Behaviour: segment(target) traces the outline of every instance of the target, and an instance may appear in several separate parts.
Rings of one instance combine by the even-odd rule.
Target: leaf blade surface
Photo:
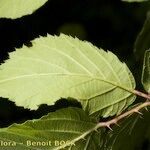
[[[101,111],[101,115],[105,117],[112,115],[118,114],[127,107],[134,101],[135,97],[131,92],[135,87],[135,82],[133,77],[131,73],[125,63],[120,62],[119,60],[113,53],[104,51],[95,47],[90,43],[81,41],[65,35],[55,36],[55,37],[48,35],[48,37],[41,37],[33,41],[33,47],[29,48],[24,46],[22,49],[18,49],[14,52],[10,53],[10,59],[0,66],[0,96],[9,98],[11,100],[15,101],[16,105],[23,106],[26,108],[35,109],[41,104],[46,104],[51,105],[55,103],[57,99],[71,97],[76,99],[80,101],[84,109],[87,110],[90,115],[95,113]]]
[[[31,14],[37,9],[46,3],[49,0],[1,0],[0,3],[0,17],[3,18],[11,18],[13,19],[21,17],[25,15]]]

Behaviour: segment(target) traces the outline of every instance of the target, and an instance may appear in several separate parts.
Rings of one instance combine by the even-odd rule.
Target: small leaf
[[[75,39],[71,37],[63,35],[58,36],[52,36],[48,35],[47,37],[41,37],[33,41],[33,46],[29,48],[25,46],[20,49],[18,49],[14,52],[10,53],[10,59],[0,66],[0,96],[8,98],[13,101],[19,106],[23,106],[26,108],[37,109],[40,104],[44,104],[53,105],[58,99],[71,97],[76,99],[81,103],[83,107],[90,115],[100,111],[100,114],[105,117],[112,115],[119,114],[123,110],[129,106],[134,100],[135,96],[131,93],[135,86],[135,82],[133,77],[131,73],[127,67],[125,63],[120,62],[116,56],[113,53],[104,51],[95,47],[90,43],[81,41],[76,38]]]
[[[143,61],[143,59],[145,51],[149,49],[150,47],[150,10],[147,14],[147,18],[146,18],[145,22],[141,31],[137,37],[136,42],[135,40],[134,51],[137,61]]]
[[[150,90],[150,50],[149,50],[145,51],[143,66],[142,77],[141,81],[142,79],[142,83],[145,89],[149,94]]]
[[[121,1],[130,2],[144,2],[149,0],[123,0]]]
[[[28,121],[22,124],[14,124],[7,128],[1,128],[0,131],[0,138],[1,142],[5,142],[16,145],[14,147],[15,150],[34,150],[36,149],[41,150],[45,149],[54,150],[58,150],[63,148],[64,146],[68,150],[71,146],[71,150],[98,150],[100,146],[101,137],[100,139],[100,133],[96,133],[92,130],[96,125],[96,121],[94,121],[88,117],[82,109],[76,108],[65,108],[52,113],[49,113],[48,115],[36,120]],[[11,146],[11,149],[13,149],[13,146]],[[3,148],[5,148],[4,145]]]
[[[49,0],[0,0],[0,17],[3,18],[11,18],[13,19],[21,17],[25,15],[31,14],[37,9],[46,3]]]

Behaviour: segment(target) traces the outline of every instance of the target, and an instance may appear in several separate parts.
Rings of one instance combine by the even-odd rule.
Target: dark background
[[[95,45],[104,49],[105,50],[109,50],[116,54],[120,59],[121,61],[125,61],[133,73],[135,77],[139,78],[138,65],[133,54],[133,50],[134,42],[143,25],[146,15],[147,10],[150,8],[150,3],[129,3],[121,2],[121,0],[49,0],[45,5],[31,15],[27,16],[17,19],[13,20],[4,18],[0,19],[0,62],[2,62],[8,58],[8,52],[13,51],[15,47],[20,47],[24,44],[31,46],[30,41],[39,36],[39,35],[46,36],[48,33],[54,35],[54,34],[58,35],[62,32],[69,35],[75,36],[83,40],[86,40],[91,42]],[[7,99],[0,101],[0,127],[5,127],[15,122],[19,123],[32,118],[38,118],[47,113],[55,110],[61,107],[66,107],[69,105],[73,105],[75,104],[70,104],[66,101],[57,102],[56,106],[49,107],[43,104],[37,111],[30,111],[21,107],[16,107],[13,102],[9,102]]]

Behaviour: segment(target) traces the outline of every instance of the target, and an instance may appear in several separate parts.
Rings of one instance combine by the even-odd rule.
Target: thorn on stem
[[[148,108],[146,107],[145,106],[145,110],[149,112]]]
[[[140,111],[136,110],[135,111],[135,112],[141,115],[143,115]]]
[[[111,125],[106,125],[106,127],[110,129],[112,131],[114,130],[109,126]]]
[[[98,129],[94,129],[95,132],[99,133]]]
[[[121,126],[116,122],[115,125],[117,125],[119,127]]]
[[[86,140],[84,136],[82,139],[85,140]]]
[[[119,126],[118,122],[116,118],[113,122],[113,124],[114,124],[120,127],[120,124]]]

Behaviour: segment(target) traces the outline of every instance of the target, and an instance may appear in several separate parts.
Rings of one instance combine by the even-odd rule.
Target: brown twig
[[[145,107],[150,106],[150,100],[149,102],[150,98],[150,95],[148,94],[146,94],[137,90],[135,90],[132,92],[136,95],[144,98],[147,99],[145,102],[131,109],[132,110],[127,111],[124,113],[116,117],[111,120],[104,122],[102,122],[98,123],[96,127],[95,128],[97,129],[101,127],[108,127],[110,129],[111,129],[110,126],[113,124],[117,124],[118,122],[119,121],[127,116],[128,116],[134,113],[139,113],[141,115],[143,114],[139,111],[143,108],[147,108]]]
[[[150,95],[148,94],[146,94],[137,90],[133,90],[133,93],[138,96],[145,98],[150,100]]]
[[[142,114],[140,111],[141,109],[146,107],[149,106],[150,106],[150,101],[147,101],[143,103],[128,111],[116,117],[115,118],[105,122],[102,122],[98,123],[96,127],[95,128],[97,129],[101,127],[106,127],[111,128],[109,127],[113,124],[117,124],[118,122],[119,121],[124,118],[134,113],[137,113]]]

